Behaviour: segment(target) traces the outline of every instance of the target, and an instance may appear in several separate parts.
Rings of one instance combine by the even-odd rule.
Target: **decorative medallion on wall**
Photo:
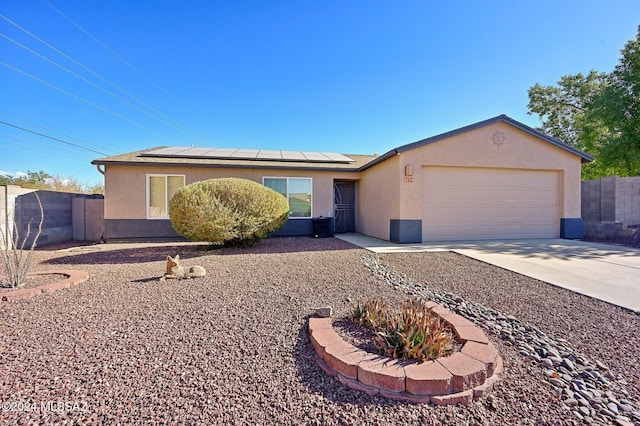
[[[506,137],[503,131],[499,130],[498,130],[493,133],[493,134],[491,138],[493,142],[493,146],[494,145],[499,148],[505,143]]]

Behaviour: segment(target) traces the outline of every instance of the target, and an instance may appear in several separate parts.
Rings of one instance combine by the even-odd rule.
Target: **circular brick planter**
[[[68,277],[60,281],[32,288],[26,288],[13,290],[2,294],[2,300],[5,301],[28,298],[45,293],[52,293],[58,290],[71,287],[88,280],[89,276],[88,272],[77,270],[48,270],[46,271],[31,272],[26,275],[28,276],[41,275],[64,275]]]
[[[447,322],[463,345],[460,351],[448,356],[425,362],[409,361],[401,361],[366,352],[344,341],[334,330],[330,318],[309,318],[309,327],[311,342],[317,354],[316,361],[327,374],[336,377],[342,383],[351,388],[363,391],[370,395],[379,395],[391,399],[414,403],[432,403],[437,405],[458,404],[468,404],[473,400],[484,396],[498,379],[503,370],[503,362],[497,350],[489,341],[484,332],[470,321],[459,315],[453,313],[435,302],[426,302],[432,311]]]

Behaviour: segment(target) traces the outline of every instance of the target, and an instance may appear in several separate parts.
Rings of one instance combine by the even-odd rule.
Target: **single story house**
[[[508,117],[501,115],[459,129],[395,148],[382,155],[347,155],[323,152],[287,151],[181,147],[162,147],[98,159],[91,162],[105,175],[105,236],[106,240],[177,237],[168,217],[168,200],[180,186],[211,178],[234,177],[250,179],[275,189],[287,197],[291,207],[290,218],[278,235],[312,235],[314,222],[319,217],[330,218],[335,232],[355,232],[400,243],[446,240],[543,238],[581,238],[583,232],[581,214],[581,163],[594,160],[592,156]]]

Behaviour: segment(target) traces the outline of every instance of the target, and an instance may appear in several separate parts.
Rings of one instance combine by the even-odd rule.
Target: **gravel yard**
[[[526,357],[495,334],[487,333],[504,358],[506,372],[489,397],[466,406],[440,407],[400,403],[348,389],[317,367],[307,330],[307,320],[317,306],[332,305],[337,317],[347,313],[352,303],[379,296],[393,303],[407,300],[409,296],[372,273],[363,260],[370,253],[337,239],[277,238],[265,240],[252,249],[204,251],[202,245],[183,243],[151,244],[110,244],[84,247],[64,252],[41,250],[34,252],[33,270],[78,269],[90,272],[90,280],[75,287],[25,300],[0,304],[0,424],[56,423],[112,424],[402,424],[469,425],[583,424],[564,404],[539,363]],[[611,370],[612,382],[625,388],[636,407],[640,396],[640,316],[601,302],[452,253],[380,254],[379,263],[425,287],[451,293],[535,325],[549,335],[562,339],[586,357],[604,362]],[[208,270],[207,278],[158,281],[165,270],[166,256],[179,254],[185,266],[202,265]]]

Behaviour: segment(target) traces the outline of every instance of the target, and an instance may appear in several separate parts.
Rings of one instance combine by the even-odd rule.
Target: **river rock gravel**
[[[379,296],[394,304],[408,300],[408,290],[375,272],[368,263],[372,254],[335,238],[271,238],[250,249],[205,250],[203,245],[188,243],[140,244],[104,244],[61,251],[41,250],[34,252],[33,270],[76,269],[88,271],[91,279],[73,288],[0,305],[0,424],[273,424],[343,425],[354,424],[504,425],[571,425],[589,422],[549,380],[547,368],[497,333],[486,333],[502,354],[506,371],[489,396],[466,406],[441,407],[401,403],[351,390],[323,372],[316,363],[306,326],[316,307],[332,306],[336,318],[346,315],[354,303]],[[640,317],[616,307],[452,253],[383,254],[375,260],[395,277],[404,277],[404,283],[443,293],[472,305],[476,303],[538,327],[541,331],[610,369],[611,384],[627,390],[629,402],[637,408],[640,380]],[[185,266],[203,265],[209,274],[202,279],[158,281],[165,269],[166,256],[179,254]]]

